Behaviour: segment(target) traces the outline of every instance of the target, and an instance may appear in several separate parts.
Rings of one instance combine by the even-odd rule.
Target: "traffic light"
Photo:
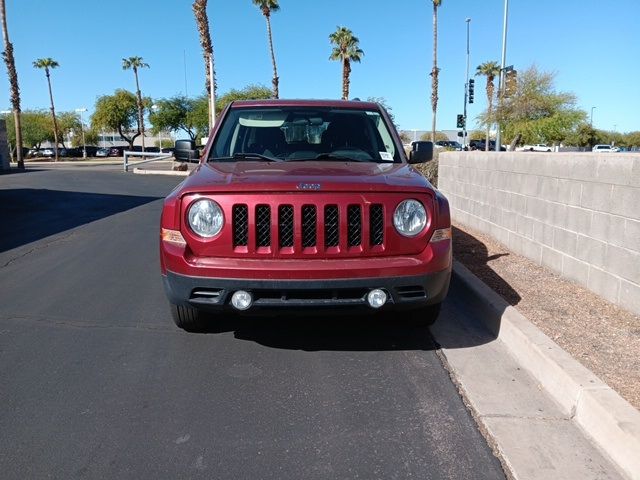
[[[506,71],[505,84],[505,96],[508,97],[514,95],[517,90],[517,71],[513,69]]]
[[[458,114],[457,117],[457,128],[465,128],[465,120],[464,115],[460,114]]]
[[[475,80],[473,79],[469,79],[468,92],[468,103],[473,105],[474,101],[474,88]]]

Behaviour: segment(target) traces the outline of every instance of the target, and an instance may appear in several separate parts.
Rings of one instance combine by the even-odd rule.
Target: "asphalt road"
[[[440,361],[428,329],[413,329],[348,317],[227,320],[210,334],[187,334],[174,327],[160,282],[157,246],[161,200],[180,180],[173,177],[155,177],[81,169],[31,171],[0,176],[0,478],[211,479],[408,479],[482,479],[505,478],[498,461],[492,455]],[[446,304],[441,321],[461,310]],[[471,346],[474,339],[460,339],[460,346]]]

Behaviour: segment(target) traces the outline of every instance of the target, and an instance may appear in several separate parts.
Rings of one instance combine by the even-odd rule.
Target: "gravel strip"
[[[618,307],[592,292],[521,256],[509,251],[506,247],[490,237],[456,223],[453,237],[454,257],[523,314],[566,351],[592,371],[636,408],[640,410],[640,317]]]

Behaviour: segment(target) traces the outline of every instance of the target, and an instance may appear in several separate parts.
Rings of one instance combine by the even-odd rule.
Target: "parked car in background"
[[[109,151],[108,156],[111,157],[122,157],[124,154],[125,149],[126,151],[126,147],[118,146],[111,146],[113,147],[109,147]]]
[[[158,153],[160,152],[160,148],[159,147],[151,146],[145,148],[145,152],[152,153]]]
[[[62,147],[58,149],[58,156],[61,158],[65,158],[82,157],[82,155],[81,151],[79,152],[77,148],[68,148]]]
[[[55,157],[55,150],[52,148],[45,148],[40,151],[40,156],[47,158],[51,158]]]
[[[524,145],[521,147],[516,148],[516,151],[545,152],[550,152],[552,151],[552,147],[547,145],[548,144],[541,143],[540,144]]]
[[[485,140],[470,140],[469,144],[468,149],[474,151],[476,150],[481,151],[485,151],[486,144]],[[495,152],[496,146],[495,140],[490,140],[489,149]],[[506,151],[506,147],[501,145],[500,151]]]
[[[86,145],[84,148],[86,148],[86,151],[87,157],[95,157],[97,152],[99,148],[96,146],[90,145]],[[80,156],[82,156],[83,155],[83,147],[79,147]]]
[[[459,142],[455,141],[444,141],[440,140],[442,141],[436,141],[435,145],[438,147],[459,151],[462,150],[462,146]]]
[[[175,148],[173,147],[164,147],[166,148],[162,148],[161,153],[173,154],[175,150]]]
[[[29,149],[26,155],[27,158],[34,158],[41,157],[42,155],[42,149],[34,148],[30,148],[32,149]]]
[[[97,149],[95,156],[98,157],[109,157],[110,147],[104,147],[102,148]]]
[[[610,153],[619,152],[619,148],[611,145],[605,144],[597,144],[592,148],[592,152],[605,153]]]

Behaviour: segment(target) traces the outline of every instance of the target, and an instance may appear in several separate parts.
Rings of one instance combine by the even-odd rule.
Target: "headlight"
[[[216,202],[206,199],[202,199],[194,202],[190,207],[188,213],[188,219],[191,229],[199,236],[207,238],[215,236],[221,231],[224,223],[224,218],[222,210]]]
[[[399,204],[394,213],[394,225],[397,231],[402,235],[408,237],[413,237],[421,233],[424,229],[427,223],[427,214],[423,205],[418,200],[408,199],[410,200],[405,200]]]

